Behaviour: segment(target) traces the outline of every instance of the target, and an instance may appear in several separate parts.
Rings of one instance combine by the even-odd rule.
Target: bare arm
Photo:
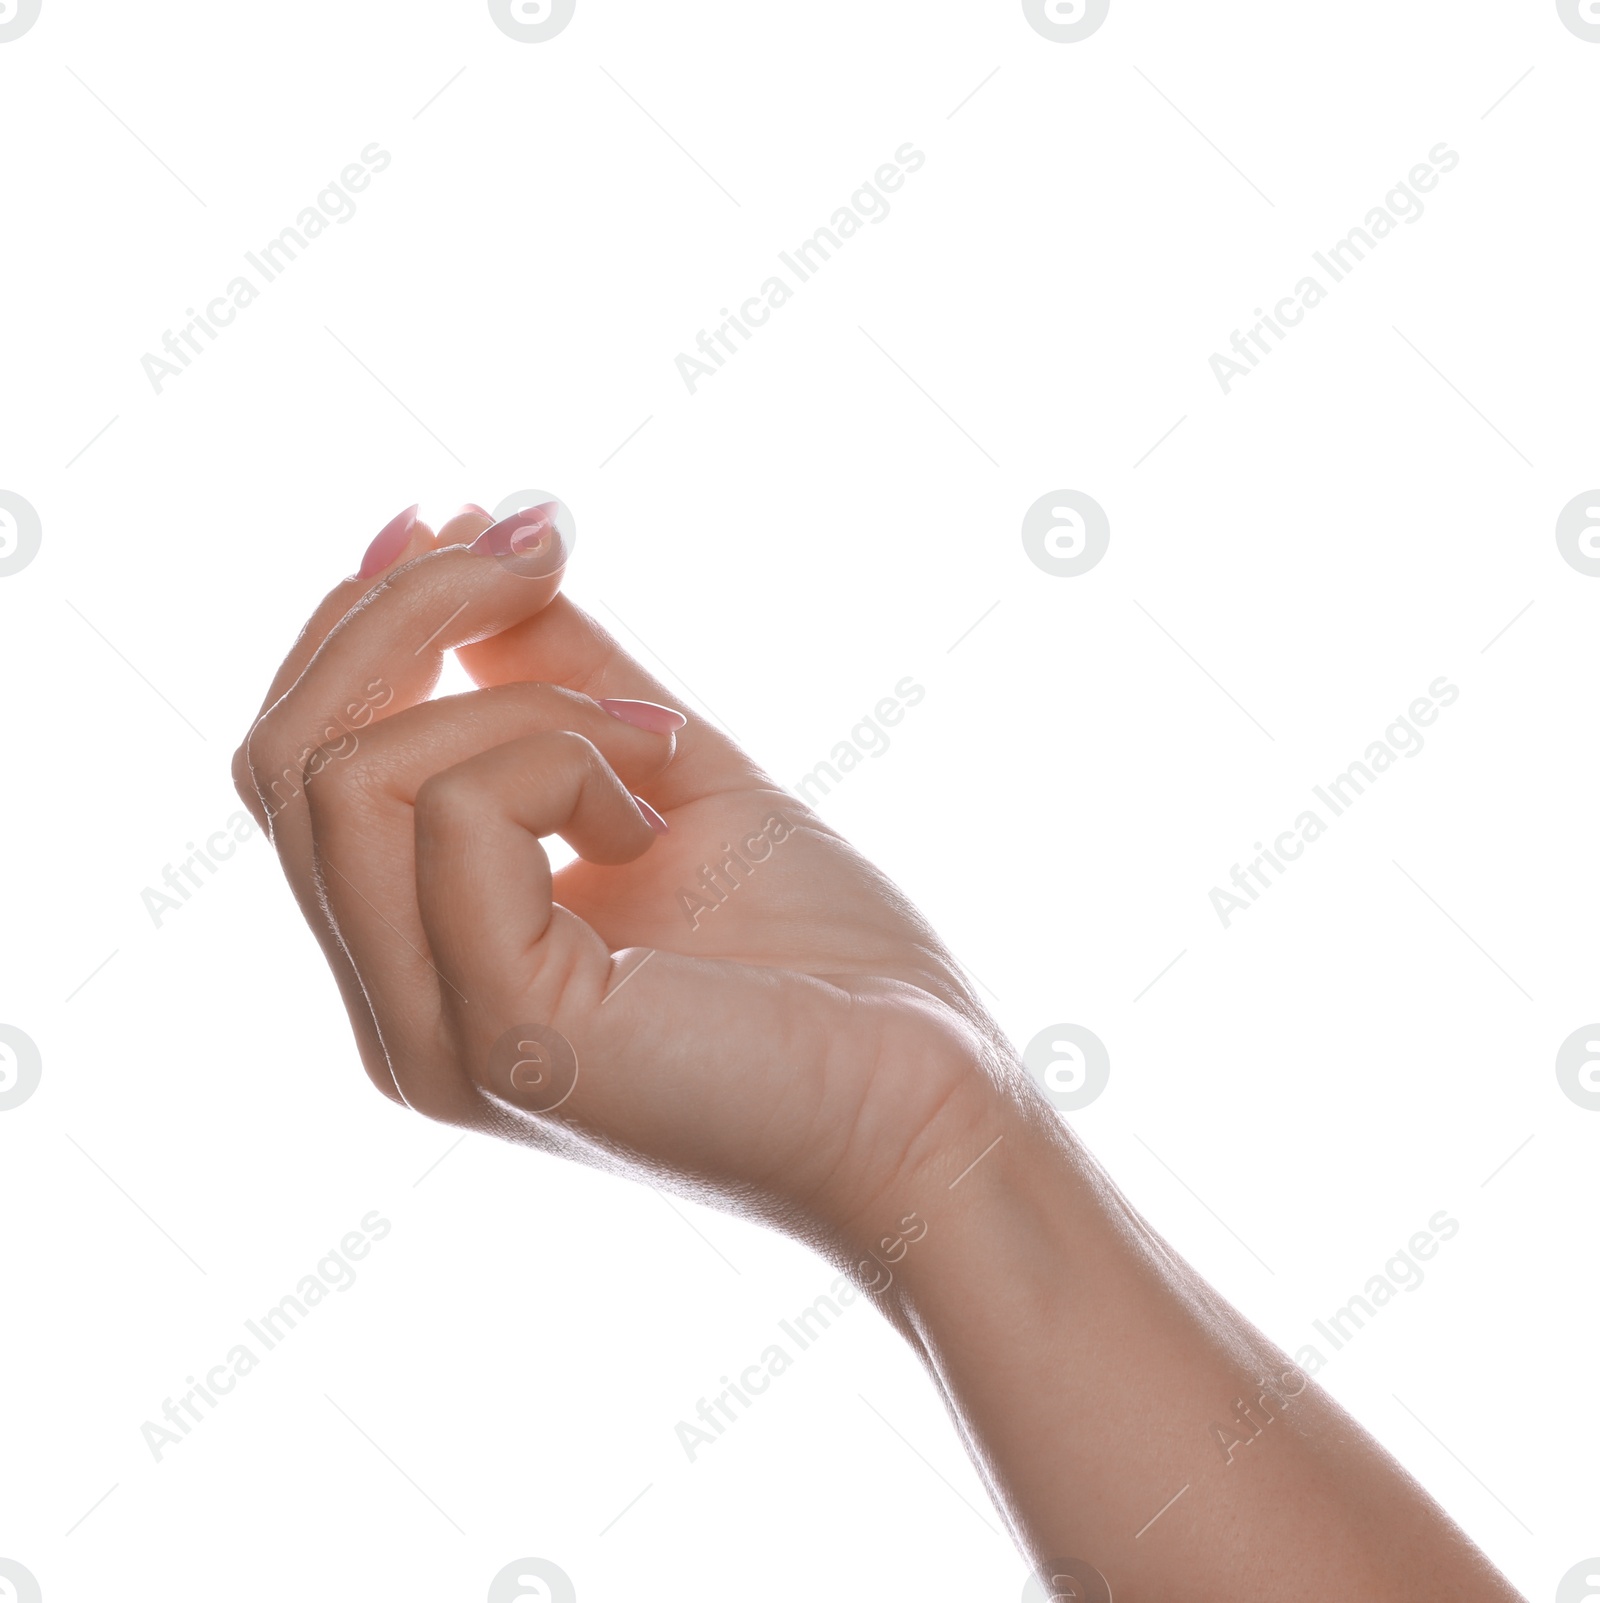
[[[1508,1602],[1519,1596],[1437,1504],[1349,1415],[1189,1268],[1141,1219],[1049,1106],[1018,1085],[975,1110],[953,1105],[924,1138],[905,1206],[928,1225],[896,1265],[886,1310],[924,1359],[1018,1543],[1044,1574],[1072,1575],[1039,1597],[1232,1603],[1339,1597],[1414,1603],[1436,1599]]]

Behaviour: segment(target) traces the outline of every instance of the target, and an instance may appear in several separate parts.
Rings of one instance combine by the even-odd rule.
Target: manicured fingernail
[[[454,518],[469,514],[493,520],[493,515],[485,509],[473,503],[465,503],[452,516]]]
[[[539,546],[548,538],[559,538],[554,519],[560,503],[553,501],[519,511],[493,524],[476,538],[468,548],[474,552],[501,557],[526,554]]]
[[[416,520],[418,505],[413,505],[386,524],[368,547],[356,577],[360,579],[371,579],[392,565],[407,543]]]
[[[650,805],[641,798],[635,795],[633,799],[650,828],[658,834],[666,834],[669,830],[669,825]]]
[[[598,705],[614,717],[632,726],[656,733],[670,733],[684,727],[687,721],[683,715],[672,709],[648,701],[607,698],[598,700]]]

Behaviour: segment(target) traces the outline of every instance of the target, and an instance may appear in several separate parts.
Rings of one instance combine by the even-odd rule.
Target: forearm
[[[1248,1603],[1338,1595],[1380,1600],[1513,1600],[1517,1595],[1430,1498],[1348,1415],[1194,1274],[1140,1219],[1049,1108],[1025,1096],[1000,1102],[975,1124],[952,1118],[920,1158],[907,1202],[928,1228],[895,1266],[885,1308],[924,1358],[1018,1542],[1036,1564],[1069,1557],[1086,1560],[1106,1577],[1118,1603]]]

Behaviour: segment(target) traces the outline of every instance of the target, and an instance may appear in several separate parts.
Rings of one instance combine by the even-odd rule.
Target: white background
[[[971,968],[1018,1047],[1054,1022],[1091,1028],[1111,1052],[1110,1088],[1072,1120],[1141,1209],[1241,1309],[1293,1353],[1441,1208],[1460,1233],[1319,1375],[1533,1599],[1599,1545],[1594,1250],[1600,1118],[1561,1093],[1556,1048],[1599,1013],[1594,672],[1599,585],[1557,553],[1557,512],[1599,481],[1594,191],[1600,49],[1563,27],[1554,4],[1114,5],[1087,42],[1047,43],[1014,4],[658,5],[588,1],[552,43],[513,43],[479,5],[46,4],[36,27],[0,50],[5,236],[0,485],[38,509],[41,553],[0,585],[6,738],[0,801],[0,1018],[39,1043],[41,1088],[0,1120],[0,1555],[27,1565],[50,1603],[102,1597],[480,1599],[503,1564],[533,1554],[562,1565],[581,1599],[1019,1597],[1025,1573],[915,1361],[860,1303],[692,1465],[673,1431],[833,1279],[801,1250],[733,1220],[418,1120],[370,1091],[323,965],[259,836],[157,928],[140,894],[236,811],[227,760],[301,620],[391,514],[418,497],[435,517],[533,485],[562,495],[581,528],[568,592],[786,783],[798,781],[906,674],[927,698],[819,807],[908,890]],[[1443,674],[1460,698],[1287,875],[1225,931],[1207,895]],[[159,1464],[139,1431],[373,1208],[393,1227],[337,1292]],[[140,363],[374,140],[393,162],[325,234],[159,395]],[[926,165],[694,396],[673,363],[909,140]],[[1444,140],[1460,165],[1228,396],[1207,363]],[[1082,578],[1050,577],[1022,549],[1022,513],[1058,487],[1092,494],[1111,518],[1110,553]]]

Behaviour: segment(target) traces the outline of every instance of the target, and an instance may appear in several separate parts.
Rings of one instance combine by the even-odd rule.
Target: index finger
[[[368,544],[357,571],[334,586],[314,610],[279,666],[255,715],[258,719],[293,686],[330,633],[358,601],[396,567],[439,546],[472,539],[490,520],[489,515],[473,505],[463,506],[436,533],[418,516],[415,504],[393,517]],[[248,772],[242,743],[233,760],[233,776],[236,788],[263,828],[269,822]]]
[[[779,788],[740,747],[653,676],[594,618],[561,594],[545,606],[498,633],[459,647],[457,657],[480,688],[531,680],[563,686],[601,700],[610,698],[647,701],[671,707],[688,721],[677,733],[677,758],[650,795],[654,804],[667,810],[727,789]]]

